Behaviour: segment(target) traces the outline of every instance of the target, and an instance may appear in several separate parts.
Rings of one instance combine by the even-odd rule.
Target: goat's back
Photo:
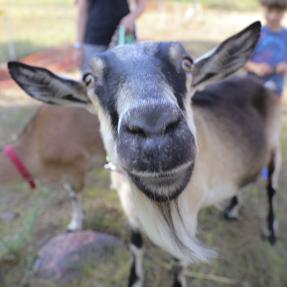
[[[240,110],[248,108],[253,108],[260,116],[261,114],[263,120],[270,116],[271,109],[277,108],[278,97],[264,86],[259,80],[253,77],[245,76],[247,77],[233,77],[227,80],[214,84],[210,85],[203,91],[196,92],[192,100],[193,105],[208,109],[216,110],[222,112],[230,110]]]
[[[226,179],[233,183],[236,187],[241,187],[254,180],[258,175],[263,166],[267,164],[270,159],[271,152],[275,150],[279,140],[279,108],[280,104],[277,96],[267,89],[257,80],[247,77],[240,78],[234,77],[220,83],[211,85],[203,91],[198,92],[194,95],[192,103],[197,131],[198,133],[199,157],[206,175],[215,185]]]
[[[29,140],[34,139],[31,143],[43,162],[54,162],[60,164],[68,164],[76,160],[80,160],[84,158],[88,160],[94,159],[103,163],[105,158],[105,154],[99,130],[99,123],[96,116],[81,108],[71,108],[43,105],[36,113],[26,129],[27,137]]]

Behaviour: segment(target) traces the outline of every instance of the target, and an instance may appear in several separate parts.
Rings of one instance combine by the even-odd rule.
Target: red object
[[[36,187],[35,181],[34,180],[32,176],[23,162],[17,154],[14,149],[12,145],[11,146],[10,144],[5,146],[4,151],[5,155],[9,158],[23,178],[29,185],[31,189],[35,189]]]

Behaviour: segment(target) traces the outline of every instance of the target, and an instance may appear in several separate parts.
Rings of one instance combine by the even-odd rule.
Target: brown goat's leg
[[[184,274],[184,273],[186,266],[183,265],[182,262],[181,262],[174,258],[173,261],[173,271],[174,279],[172,287],[186,287],[187,285],[186,278]]]
[[[84,217],[84,213],[82,207],[81,196],[80,192],[76,191],[74,187],[70,184],[64,184],[65,189],[67,190],[71,199],[72,207],[72,215],[71,220],[67,228],[68,231],[74,231],[81,230],[83,226]]]
[[[266,237],[273,246],[276,243],[277,239],[278,222],[277,222],[275,213],[276,211],[276,193],[278,189],[278,176],[280,168],[281,163],[281,159],[279,150],[272,154],[268,169],[267,193],[268,203],[267,227],[266,233]]]
[[[129,287],[142,287],[143,285],[144,276],[143,269],[143,240],[141,234],[138,230],[134,229],[132,229],[131,235],[130,250],[132,254],[132,263],[129,277],[128,286]]]

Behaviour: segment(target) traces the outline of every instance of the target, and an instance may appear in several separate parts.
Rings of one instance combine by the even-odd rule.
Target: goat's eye
[[[83,80],[83,81],[88,88],[94,85],[96,81],[95,77],[90,73],[86,73],[85,75],[84,73]]]
[[[189,57],[185,57],[182,61],[182,66],[183,70],[185,70],[187,72],[191,72],[192,70],[193,64],[193,60]]]

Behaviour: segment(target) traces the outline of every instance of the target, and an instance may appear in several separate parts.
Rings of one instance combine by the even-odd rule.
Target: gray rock
[[[81,231],[63,234],[59,235],[52,239],[39,251],[37,259],[34,266],[34,275],[39,278],[44,279],[48,279],[58,283],[61,286],[65,286],[74,280],[80,278],[83,266],[90,263],[95,265],[106,257],[113,254],[122,245],[121,241],[112,235],[87,230],[85,231]]]

